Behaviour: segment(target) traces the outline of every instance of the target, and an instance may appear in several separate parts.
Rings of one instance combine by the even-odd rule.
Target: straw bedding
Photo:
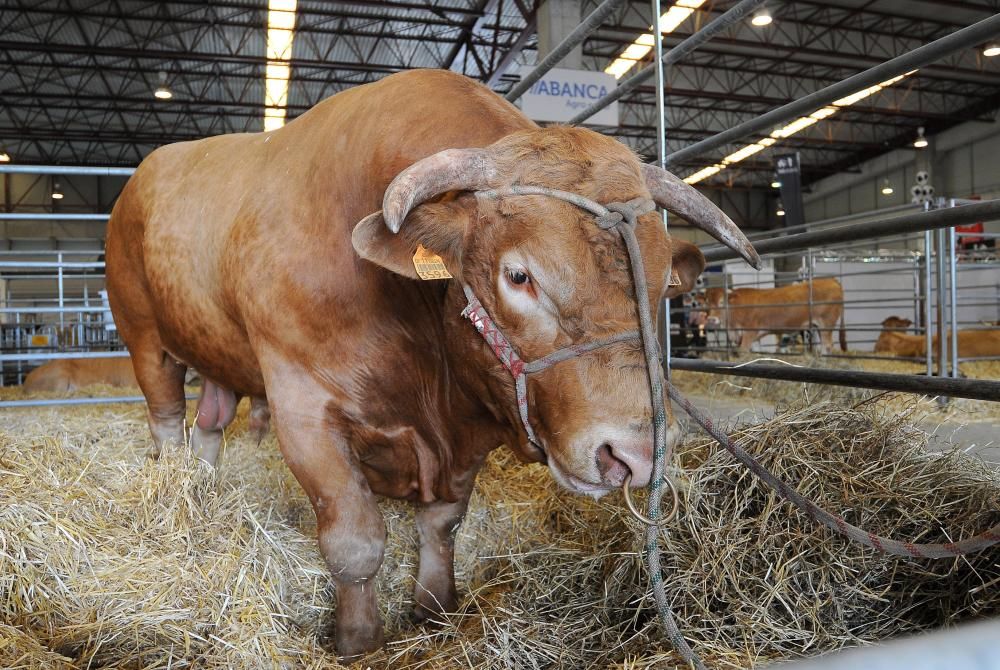
[[[272,435],[259,447],[245,436],[245,406],[232,432],[218,473],[192,459],[184,448],[168,449],[157,462],[144,458],[148,439],[140,406],[6,411],[0,441],[0,668],[337,668],[328,635],[335,595],[315,544],[312,512],[281,460]],[[660,634],[637,549],[640,531],[623,513],[618,494],[596,501],[562,493],[543,467],[518,464],[504,449],[496,451],[481,476],[456,548],[462,609],[436,630],[407,624],[417,544],[409,506],[387,501],[383,507],[391,539],[380,579],[389,643],[357,668],[664,668],[678,662]],[[882,639],[892,635],[997,614],[1000,604],[997,552],[944,562],[891,559],[846,543],[784,504],[705,437],[695,434],[679,450],[677,478],[682,492],[682,516],[664,539],[665,579],[683,630],[710,667],[735,668]],[[924,451],[924,436],[893,414],[824,404],[786,412],[774,420],[739,429],[745,444],[805,493],[877,532],[935,542],[948,532],[965,536],[999,520],[1000,482],[995,472],[959,453],[931,456]]]

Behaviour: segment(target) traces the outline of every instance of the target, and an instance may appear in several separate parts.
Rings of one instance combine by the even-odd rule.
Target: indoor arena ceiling
[[[133,165],[157,145],[216,134],[262,130],[268,53],[268,1],[0,0],[0,143],[18,163]],[[798,0],[768,3],[775,21],[763,29],[744,22],[711,41],[668,71],[668,149],[673,151],[992,15],[1000,9],[1000,0]],[[535,63],[537,0],[406,0],[335,2],[299,0],[296,9],[286,105],[289,119],[340,90],[411,68],[448,68],[482,80],[501,93],[511,88],[519,65]],[[984,58],[981,44],[937,62],[705,181],[702,186],[763,186],[772,179],[771,152],[778,148],[800,151],[806,182],[852,167],[891,148],[911,143],[922,125],[930,136],[949,126],[971,120],[993,121],[1000,103],[1000,58]],[[583,45],[584,68],[602,71],[652,23],[649,2],[624,2]],[[650,156],[655,150],[654,90],[650,85],[624,97],[617,128],[602,128]],[[665,38],[665,48],[672,47],[736,1],[708,0]],[[746,141],[691,160],[676,171],[686,176],[744,145]],[[161,84],[171,89],[171,99],[159,100],[152,94]],[[585,14],[597,5],[596,0],[583,0]]]

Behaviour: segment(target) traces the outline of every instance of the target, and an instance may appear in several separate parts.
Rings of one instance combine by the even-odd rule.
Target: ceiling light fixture
[[[158,88],[154,92],[154,97],[161,100],[170,100],[173,96],[172,92],[166,84],[167,75],[165,71],[160,71],[158,76],[160,84]]]
[[[61,190],[59,182],[54,182],[53,184],[51,196],[52,200],[61,200],[64,196]]]
[[[652,49],[654,45],[654,37],[652,33],[644,33],[637,38],[603,71],[619,79],[638,62],[642,60]],[[703,4],[706,0],[678,0],[675,4],[662,14],[659,20],[659,28],[661,33],[671,33],[698,8]],[[654,27],[650,26],[651,32]]]
[[[4,148],[0,147],[0,163],[7,163],[12,161],[10,155]]]
[[[925,131],[924,127],[918,127],[917,132],[917,137],[912,145],[916,148],[924,148],[928,146],[928,141],[925,136]]]
[[[1000,44],[995,43],[991,43],[986,45],[982,52],[984,56],[989,57],[994,57],[1000,55]]]
[[[776,178],[770,183],[771,188],[773,188],[777,189],[781,187],[781,182],[776,179],[778,178]]]
[[[777,206],[776,213],[777,216],[781,217],[785,216],[786,213],[784,208],[781,202],[779,201]]]
[[[851,106],[912,74],[918,70],[914,70],[869,87],[834,102],[830,105],[819,109],[808,115],[795,119],[783,127],[777,128],[767,137],[761,139],[755,143],[747,145],[723,158],[721,162],[709,168],[704,168],[683,179],[687,184],[694,184],[721,171],[730,165],[741,161],[776,143],[780,139],[785,139],[816,123],[833,115],[843,108]]]
[[[281,127],[285,124],[288,89],[291,69],[290,64],[296,17],[296,0],[269,0],[268,7],[267,40],[266,50],[267,60],[265,71],[264,131],[270,131]]]
[[[768,9],[765,7],[756,11],[751,20],[752,25],[758,27],[764,27],[771,24],[773,22],[773,18]]]
[[[894,191],[887,176],[883,181],[882,190],[881,188],[881,193],[886,196],[892,195]]]

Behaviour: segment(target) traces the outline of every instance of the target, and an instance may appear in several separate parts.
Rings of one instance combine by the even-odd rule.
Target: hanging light
[[[1000,44],[996,43],[988,43],[984,48],[982,54],[987,57],[994,57],[1000,55]]]
[[[159,75],[160,86],[154,91],[154,97],[161,100],[170,100],[173,96],[172,92],[166,83],[167,73],[160,70]]]
[[[928,146],[928,141],[925,136],[925,131],[924,127],[918,127],[917,132],[917,137],[913,143],[913,147],[922,149]]]
[[[781,217],[785,216],[786,213],[782,203],[779,201],[777,206],[776,213],[777,216]]]
[[[0,145],[0,163],[7,163],[11,161],[11,158],[8,152]]]
[[[887,176],[883,181],[881,192],[882,194],[887,196],[892,195],[894,191]]]
[[[773,18],[769,10],[765,7],[761,7],[753,16],[751,20],[752,25],[759,27],[764,27],[771,24],[773,22]]]
[[[64,195],[61,190],[59,182],[54,182],[52,190],[51,197],[54,200],[59,200],[63,199]]]
[[[781,187],[781,183],[775,177],[770,184],[771,188],[775,188],[776,189]]]

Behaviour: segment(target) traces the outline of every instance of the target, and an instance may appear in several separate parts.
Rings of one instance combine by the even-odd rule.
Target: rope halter
[[[485,200],[496,200],[507,197],[537,195],[551,197],[576,205],[594,215],[599,229],[617,231],[624,240],[629,257],[640,324],[640,330],[628,331],[590,342],[562,348],[529,363],[523,360],[467,284],[462,285],[467,301],[463,316],[468,318],[503,365],[513,377],[519,415],[529,441],[541,451],[545,452],[530,423],[527,384],[527,375],[542,371],[558,363],[620,342],[641,340],[650,384],[650,399],[653,413],[654,433],[654,460],[650,491],[650,512],[648,517],[639,513],[632,502],[628,491],[632,475],[627,475],[622,486],[628,509],[640,522],[650,526],[662,526],[671,521],[677,512],[678,496],[672,482],[662,476],[666,453],[666,421],[659,347],[649,309],[648,292],[640,249],[634,230],[639,216],[655,210],[655,202],[642,197],[625,202],[614,202],[602,205],[579,194],[536,186],[513,186],[502,190],[476,191],[476,197]],[[671,488],[674,504],[671,513],[662,518],[658,517],[661,489],[664,482]]]

